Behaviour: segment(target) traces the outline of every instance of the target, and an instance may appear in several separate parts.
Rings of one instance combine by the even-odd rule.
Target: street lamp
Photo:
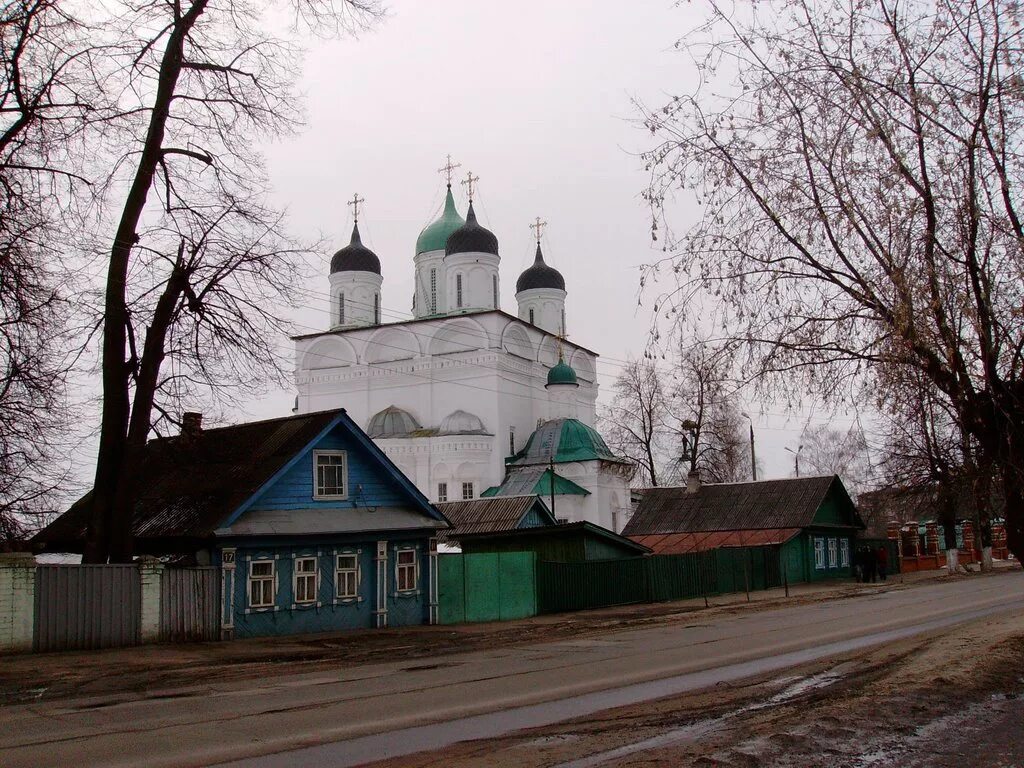
[[[741,412],[741,416],[747,418],[750,423],[749,435],[750,437],[750,452],[751,462],[752,480],[756,482],[757,480],[756,460],[754,431],[752,419],[746,412]]]
[[[795,452],[793,449],[786,447],[785,450],[793,454],[795,458],[795,475],[798,479],[800,477],[799,468],[799,453],[803,446],[799,445]]]

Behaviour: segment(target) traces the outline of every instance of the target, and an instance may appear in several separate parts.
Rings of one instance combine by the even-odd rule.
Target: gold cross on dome
[[[465,180],[462,181],[461,184],[467,186],[468,196],[469,203],[473,201],[473,192],[474,184],[479,180],[480,176],[474,176],[472,172],[469,171]]]
[[[365,202],[365,198],[360,197],[356,192],[351,200],[346,205],[353,207],[353,213],[354,223],[358,223],[359,204]]]
[[[457,169],[461,167],[461,163],[455,163],[453,164],[451,155],[448,153],[447,158],[446,165],[439,169],[438,168],[438,173],[443,173],[446,177],[447,184],[450,188],[452,182],[453,172]]]
[[[534,224],[528,225],[531,229],[535,230],[535,235],[538,245],[539,245],[541,238],[543,228],[547,226],[547,222],[540,219],[540,217],[536,217]]]

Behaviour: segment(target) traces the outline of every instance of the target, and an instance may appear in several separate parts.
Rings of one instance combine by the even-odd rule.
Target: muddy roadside
[[[788,598],[779,590],[751,593],[749,603],[744,593],[713,597],[708,608],[702,600],[626,606],[499,623],[353,631],[296,637],[267,638],[216,643],[164,644],[100,651],[13,655],[0,659],[0,704],[94,696],[145,697],[192,686],[345,667],[374,662],[399,662],[468,651],[591,636],[618,630],[690,621],[698,611],[703,618],[853,597],[869,592],[906,589],[941,579],[998,578],[1001,573],[946,576],[942,570],[908,575],[879,584],[838,583],[794,586]]]
[[[710,766],[805,768],[890,766],[1004,768],[1024,766],[1024,614],[982,620],[949,630],[704,691],[609,711],[576,720],[376,764],[376,768],[490,768],[500,766],[547,768]]]

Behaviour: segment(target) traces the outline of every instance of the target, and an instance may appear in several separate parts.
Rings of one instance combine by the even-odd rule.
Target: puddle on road
[[[718,730],[727,723],[742,714],[782,705],[808,692],[822,689],[835,684],[855,668],[855,664],[847,662],[827,671],[815,675],[804,677],[787,676],[770,681],[766,686],[787,686],[782,690],[763,701],[742,707],[715,718],[700,720],[644,740],[561,764],[556,768],[591,768],[619,758],[645,751],[694,741]]]

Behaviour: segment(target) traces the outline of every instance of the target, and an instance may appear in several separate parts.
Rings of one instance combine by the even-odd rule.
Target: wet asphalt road
[[[25,766],[203,766],[232,761],[250,768],[351,765],[470,738],[483,737],[740,678],[920,632],[937,631],[956,623],[1024,608],[1024,573],[1018,571],[985,578],[967,579],[814,604],[712,617],[686,613],[686,622],[609,633],[600,636],[427,658],[178,689],[160,694],[44,702],[0,708],[0,764],[6,768]]]

